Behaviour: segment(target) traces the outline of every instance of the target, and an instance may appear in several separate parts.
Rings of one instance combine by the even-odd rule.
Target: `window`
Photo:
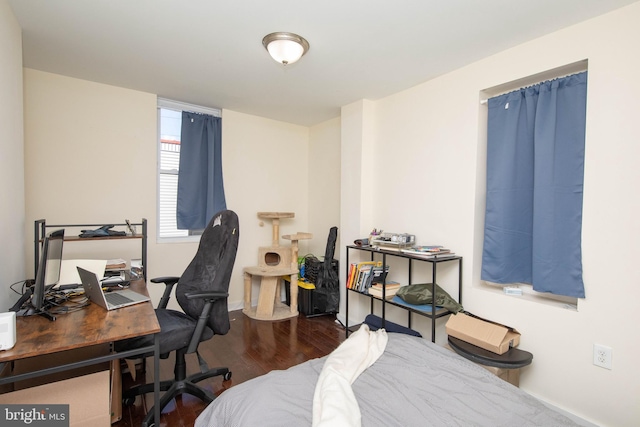
[[[177,195],[180,154],[181,119],[182,111],[189,111],[212,115],[217,117],[221,116],[220,110],[206,108],[163,99],[158,99],[158,125],[159,129],[158,156],[158,239],[170,239],[187,238],[191,236],[197,236],[201,235],[201,230],[181,230],[177,228],[176,212],[177,206]]]
[[[564,303],[577,303],[577,298],[584,298],[581,255],[582,198],[586,117],[587,72],[578,72],[538,83],[489,98],[487,126],[486,203],[481,279],[487,284],[497,286],[518,285],[536,297],[543,296]]]

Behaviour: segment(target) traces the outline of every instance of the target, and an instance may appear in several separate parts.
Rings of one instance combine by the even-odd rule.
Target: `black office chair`
[[[216,397],[213,393],[196,385],[197,382],[216,376],[223,376],[224,381],[231,378],[231,372],[225,367],[210,369],[198,352],[198,343],[212,338],[215,334],[222,335],[227,333],[230,327],[227,303],[228,289],[237,250],[239,235],[239,224],[237,215],[232,211],[226,210],[217,213],[210,221],[202,235],[197,253],[181,277],[162,277],[150,280],[154,283],[165,283],[165,289],[156,312],[161,329],[159,336],[160,358],[166,359],[172,351],[176,352],[175,356],[174,379],[160,382],[160,391],[167,391],[161,397],[159,403],[161,410],[174,398],[183,393],[191,394],[208,403]],[[153,335],[117,342],[115,346],[115,351],[122,351],[153,344]],[[124,404],[132,404],[137,395],[153,392],[153,383],[132,387],[123,393]],[[200,372],[187,377],[185,355],[196,352],[200,366]],[[173,287],[177,282],[176,298],[184,313],[166,308]],[[150,425],[154,412],[152,407],[148,412],[143,425]]]

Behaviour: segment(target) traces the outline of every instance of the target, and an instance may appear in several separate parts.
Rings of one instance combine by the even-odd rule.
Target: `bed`
[[[361,416],[362,426],[516,426],[579,426],[571,420],[552,410],[530,395],[451,351],[422,338],[396,333],[388,333],[385,350],[372,365],[362,371],[351,385]],[[296,427],[313,425],[314,389],[329,356],[311,360],[283,371],[274,371],[227,389],[204,410],[196,420],[195,427],[230,427],[251,426]]]

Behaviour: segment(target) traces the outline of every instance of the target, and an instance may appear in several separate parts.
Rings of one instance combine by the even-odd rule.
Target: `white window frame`
[[[157,193],[156,212],[158,220],[156,227],[156,239],[157,243],[172,243],[195,242],[199,241],[201,235],[175,236],[161,236],[160,232],[161,228],[160,203],[161,197],[161,168],[161,122],[160,109],[167,109],[177,111],[187,111],[211,115],[217,117],[222,117],[220,109],[206,107],[180,102],[158,97],[157,102],[157,180]]]

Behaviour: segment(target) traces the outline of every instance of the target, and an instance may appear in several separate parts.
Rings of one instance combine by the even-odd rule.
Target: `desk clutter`
[[[140,222],[135,222],[125,219],[123,223],[97,224],[93,223],[71,224],[48,224],[45,219],[35,220],[34,225],[34,264],[36,273],[45,248],[45,240],[56,237],[58,233],[62,233],[62,239],[67,247],[70,243],[74,248],[74,253],[82,249],[83,244],[87,243],[90,248],[100,247],[105,254],[110,254],[114,247],[119,251],[125,251],[131,259],[129,266],[126,260],[121,258],[109,259],[103,269],[110,270],[131,270],[133,279],[146,277],[147,253],[147,220],[143,217]],[[62,276],[59,283],[64,284],[75,283],[67,281]],[[102,278],[103,272],[96,271],[97,276]],[[79,266],[87,268],[84,264]],[[94,248],[91,253],[96,253]],[[138,252],[138,256],[132,254]]]
[[[13,314],[19,317],[24,317],[36,315],[44,315],[51,320],[55,320],[57,316],[66,314],[83,309],[89,306],[91,301],[87,296],[84,288],[82,284],[68,284],[49,289],[43,296],[40,310],[35,308],[37,304],[30,299],[33,298],[33,291],[29,289],[25,292],[31,297],[18,307],[13,307]],[[107,277],[99,282],[102,293],[109,294],[116,291],[128,289],[131,282],[124,277]]]
[[[373,229],[368,237],[354,240],[354,246],[361,247],[371,247],[379,250],[395,252],[399,252],[427,259],[439,259],[455,257],[455,253],[451,250],[441,245],[420,245],[416,244],[416,235],[405,233],[386,233],[381,230]]]
[[[81,234],[79,234],[79,237],[84,238],[100,237],[119,236],[126,236],[126,231],[111,230],[115,225],[105,225],[93,230],[81,230]]]
[[[126,288],[130,285],[129,275],[126,271],[126,261],[122,259],[99,260],[83,259],[62,259],[62,254],[64,238],[64,229],[50,233],[43,241],[42,252],[35,280],[31,281],[25,281],[21,290],[14,290],[22,296],[10,310],[20,317],[39,315],[55,320],[57,315],[65,314],[85,308],[90,304],[84,293],[84,289],[78,271],[78,267],[85,268],[100,278],[99,285],[105,293]]]
[[[132,223],[127,219],[125,223],[104,225],[99,225],[94,230],[95,224],[76,224],[50,225],[43,219],[34,221],[34,256],[35,278],[12,284],[10,288],[21,296],[9,310],[20,317],[38,315],[54,320],[56,315],[71,312],[87,306],[89,302],[80,298],[83,293],[82,283],[77,271],[78,267],[89,270],[101,279],[100,286],[106,291],[128,287],[130,279],[144,278],[146,274],[145,266],[146,262],[147,222],[144,217],[140,223]],[[84,259],[63,259],[63,247],[66,241],[76,242],[98,240],[105,241],[111,238],[119,240],[126,239],[140,239],[142,258],[130,261],[133,274],[126,273],[127,262],[120,258],[106,260]],[[137,233],[136,226],[142,226],[142,234]],[[21,290],[14,288],[22,282]],[[82,231],[76,235],[78,229]]]

